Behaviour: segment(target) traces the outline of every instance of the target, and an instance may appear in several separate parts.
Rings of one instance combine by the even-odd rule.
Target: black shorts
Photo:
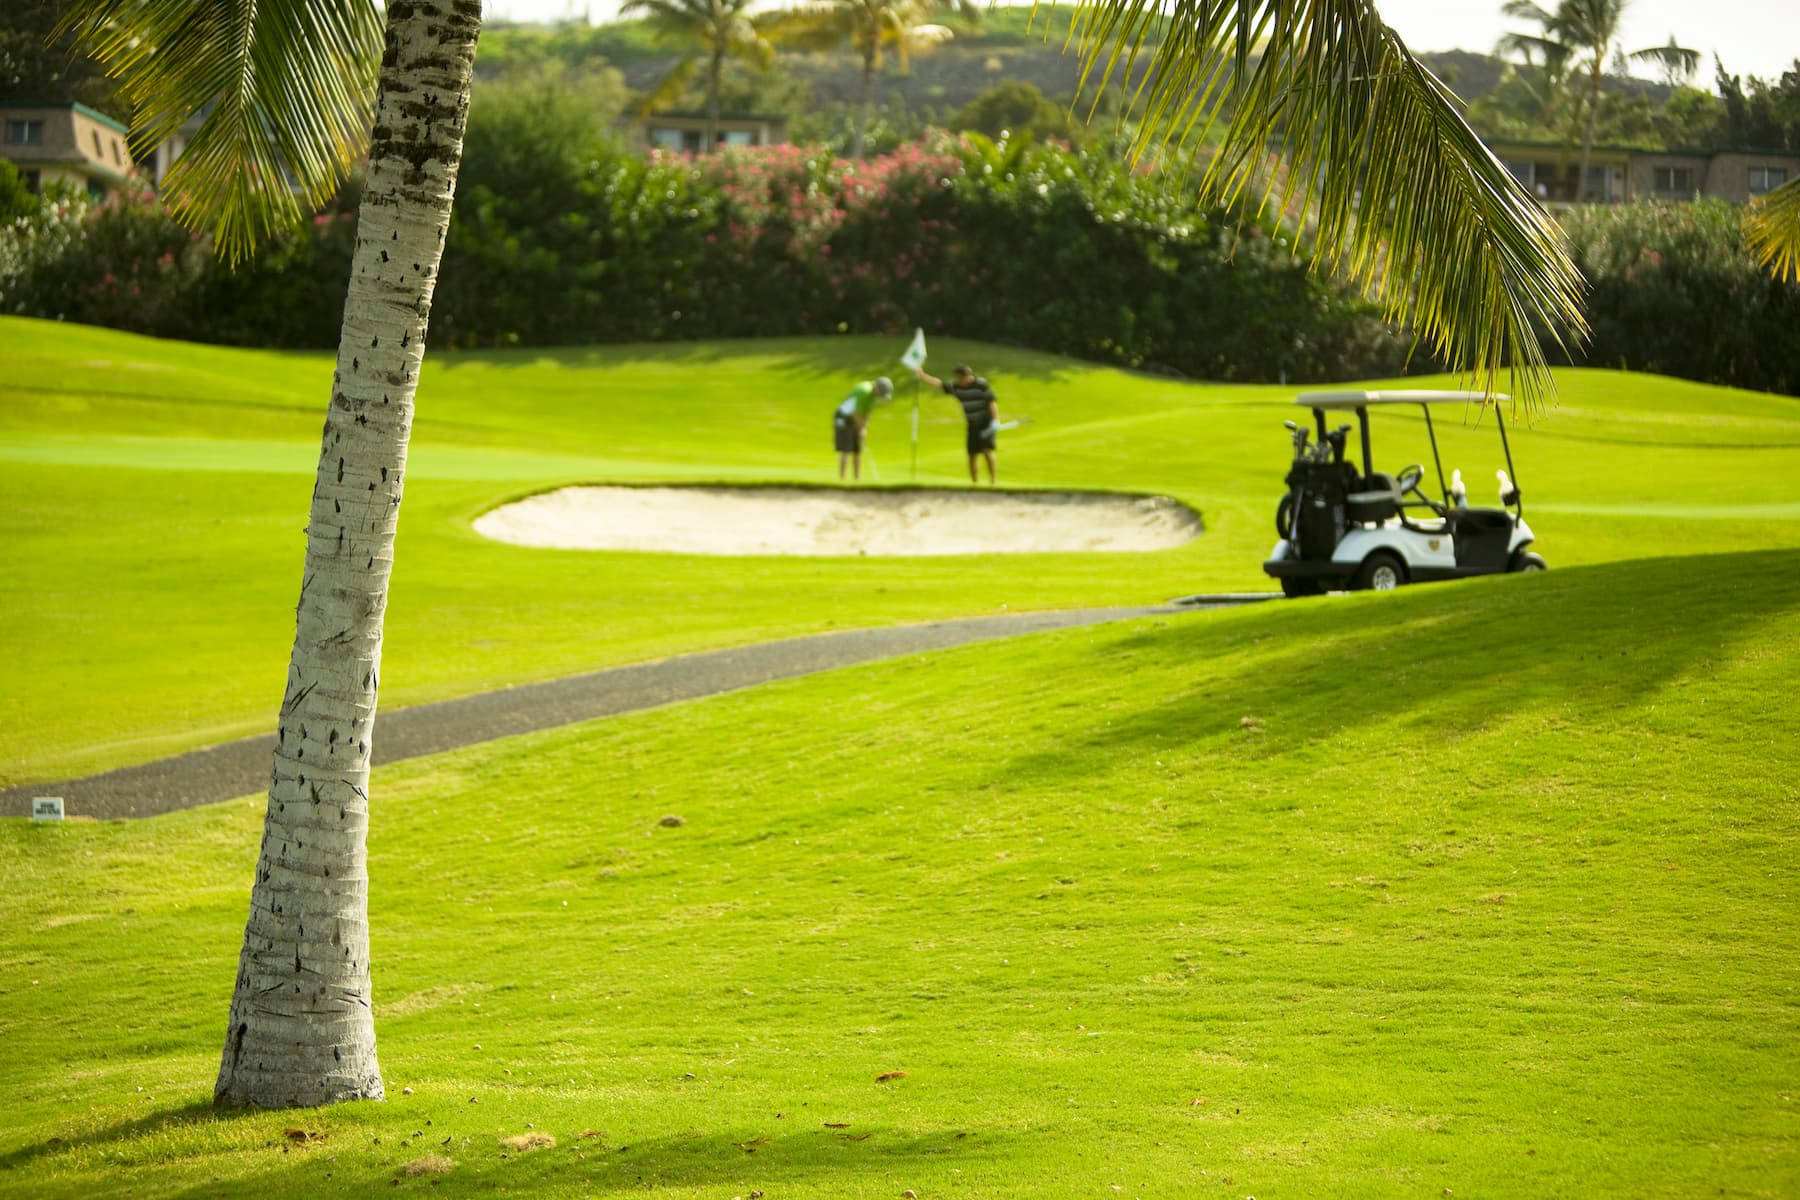
[[[974,456],[997,449],[997,433],[989,423],[978,426],[970,423],[967,428],[966,447],[968,455]]]
[[[834,446],[839,453],[860,453],[860,440],[859,433],[853,418],[839,414],[834,417]]]

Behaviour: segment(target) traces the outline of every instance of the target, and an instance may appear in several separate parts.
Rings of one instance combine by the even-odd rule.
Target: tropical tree
[[[621,16],[643,16],[661,40],[695,44],[700,51],[683,59],[644,101],[643,112],[655,111],[679,95],[698,68],[705,66],[705,122],[702,152],[710,153],[716,150],[722,76],[727,57],[741,59],[765,68],[773,57],[773,47],[758,29],[747,12],[754,0],[624,0],[619,10]]]
[[[413,408],[434,285],[452,203],[480,20],[477,0],[388,0],[385,25],[370,0],[78,0],[70,26],[122,79],[140,115],[136,144],[151,145],[208,105],[207,119],[167,178],[168,197],[188,220],[211,223],[221,254],[238,258],[262,236],[330,195],[345,177],[370,132],[356,246],[308,524],[295,634],[279,717],[264,829],[215,1098],[229,1105],[294,1106],[383,1096],[372,1021],[365,860],[370,754],[380,677],[382,630]]]
[[[970,20],[974,12],[968,0],[811,0],[777,14],[768,23],[772,38],[803,48],[829,50],[848,43],[862,64],[862,84],[852,143],[851,157],[863,157],[867,123],[874,106],[878,77],[891,50],[904,71],[912,55],[927,51],[951,39],[953,32],[948,26],[934,22],[934,17],[951,12]]]
[[[228,258],[337,185],[356,156],[372,81],[376,98],[356,247],[307,531],[295,637],[280,711],[263,837],[215,1098],[222,1103],[288,1107],[383,1095],[371,1017],[365,839],[383,621],[415,394],[439,258],[451,209],[480,21],[477,0],[388,0],[385,31],[368,0],[79,0],[71,25],[123,79],[144,121],[135,136],[151,141],[210,104],[206,123],[170,176],[171,200],[189,221],[209,223]],[[1508,365],[1532,396],[1541,388],[1543,358],[1531,330],[1577,325],[1576,276],[1552,224],[1459,118],[1455,98],[1411,56],[1366,0],[1201,0],[1174,19],[1181,36],[1159,41],[1146,98],[1152,111],[1182,119],[1167,128],[1210,129],[1227,98],[1231,109],[1203,186],[1210,197],[1237,198],[1272,144],[1285,149],[1293,170],[1277,174],[1281,202],[1317,213],[1312,257],[1372,286],[1393,315],[1411,320],[1445,357],[1491,382]],[[1145,32],[1166,23],[1156,0],[1102,0],[1083,11],[1089,70],[1142,51]]]
[[[1534,22],[1540,28],[1539,36],[1512,34],[1503,44],[1537,43],[1546,54],[1554,49],[1565,63],[1572,63],[1585,79],[1584,123],[1576,198],[1578,202],[1588,197],[1588,177],[1601,92],[1607,65],[1616,44],[1630,0],[1563,0],[1553,12],[1530,0],[1507,0],[1501,12],[1509,18]],[[1625,53],[1625,60],[1656,63],[1665,70],[1691,77],[1699,62],[1699,52],[1678,46],[1672,36],[1668,44]]]

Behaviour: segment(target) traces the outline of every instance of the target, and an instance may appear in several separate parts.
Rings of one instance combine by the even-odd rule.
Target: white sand
[[[1189,541],[1202,530],[1196,512],[1171,498],[1080,493],[926,490],[597,486],[563,488],[494,509],[474,521],[475,530],[495,540],[544,548],[645,551],[717,555],[839,555],[912,556],[1083,551],[1144,551],[1173,547]]]

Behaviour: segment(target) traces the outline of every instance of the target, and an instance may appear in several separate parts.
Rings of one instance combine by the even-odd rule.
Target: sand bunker
[[[1202,531],[1198,513],[1171,498],[1085,493],[698,487],[594,487],[568,487],[503,506],[479,517],[473,527],[483,535],[510,543],[547,548],[642,551],[716,555],[836,555],[913,556],[1086,551],[1144,551],[1180,546]]]

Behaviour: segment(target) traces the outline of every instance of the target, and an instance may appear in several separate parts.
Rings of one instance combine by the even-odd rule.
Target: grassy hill
[[[527,550],[486,541],[468,528],[473,517],[504,500],[560,484],[601,480],[833,480],[828,413],[852,380],[894,368],[900,345],[852,339],[434,356],[425,369],[388,624],[383,702],[387,708],[684,651],[822,630],[998,611],[1156,602],[1196,591],[1259,588],[1286,460],[1289,390],[1155,380],[1034,353],[968,343],[932,343],[932,365],[969,358],[993,379],[1005,411],[1035,419],[1003,442],[1002,481],[1012,486],[1106,488],[1173,494],[1201,512],[1207,532],[1181,549],[1120,559],[1077,554],[919,560],[718,559]],[[0,389],[0,613],[0,784],[61,778],[259,731],[269,726],[287,653],[329,357],[190,346],[53,323],[0,319],[0,334],[13,349]],[[1561,403],[1513,442],[1528,513],[1553,568],[1654,556],[1800,547],[1800,484],[1790,467],[1800,442],[1800,411],[1791,400],[1624,373],[1568,371],[1560,374]],[[919,481],[952,485],[964,479],[960,414],[948,400],[925,398]],[[1447,466],[1461,466],[1482,501],[1498,463],[1491,431],[1441,430]],[[870,444],[889,484],[906,477],[910,399],[903,385],[899,404],[876,415]],[[1397,417],[1378,466],[1429,458],[1421,426]]]
[[[1786,695],[1800,648],[1800,556],[1784,551],[1619,562],[1548,574],[1136,622],[876,664],[404,764],[378,773],[370,865],[377,1015],[390,1101],[301,1113],[213,1113],[209,1099],[261,816],[253,798],[134,824],[0,827],[4,1127],[0,1194],[26,1196],[608,1195],[822,1197],[1308,1196],[1791,1195],[1800,1180],[1800,937],[1794,917],[1800,846],[1800,730]],[[525,1153],[503,1139],[537,1135],[557,1144]]]
[[[1800,654],[1800,412],[1790,400],[1614,372],[1563,372],[1560,405],[1513,439],[1527,506],[1551,572],[1158,618],[895,659],[379,769],[370,846],[375,1002],[389,1101],[312,1112],[214,1113],[209,1102],[261,823],[257,796],[135,823],[0,824],[0,1197],[443,1195],[746,1197],[1790,1196],[1800,1190],[1800,719],[1789,702]],[[849,380],[890,365],[899,346],[847,340],[437,357],[425,374],[389,624],[388,704],[782,633],[1013,608],[1156,600],[1193,589],[1259,587],[1292,407],[1283,391],[1158,381],[987,345],[933,344],[932,362],[969,358],[1033,424],[1002,443],[1007,483],[1167,491],[1201,510],[1208,532],[1174,552],[945,560],[760,560],[528,551],[485,543],[467,522],[495,502],[565,481],[830,478],[826,414]],[[328,360],[164,344],[103,331],[4,319],[10,364],[0,389],[0,741],[10,779],[48,778],[267,727],[280,683]],[[949,405],[926,409],[922,481],[961,477],[960,421]],[[1493,457],[1485,431],[1447,430],[1445,456],[1484,489]],[[905,457],[906,407],[877,413],[873,444],[891,483]],[[1422,456],[1423,428],[1401,421],[1377,446],[1383,467]]]

